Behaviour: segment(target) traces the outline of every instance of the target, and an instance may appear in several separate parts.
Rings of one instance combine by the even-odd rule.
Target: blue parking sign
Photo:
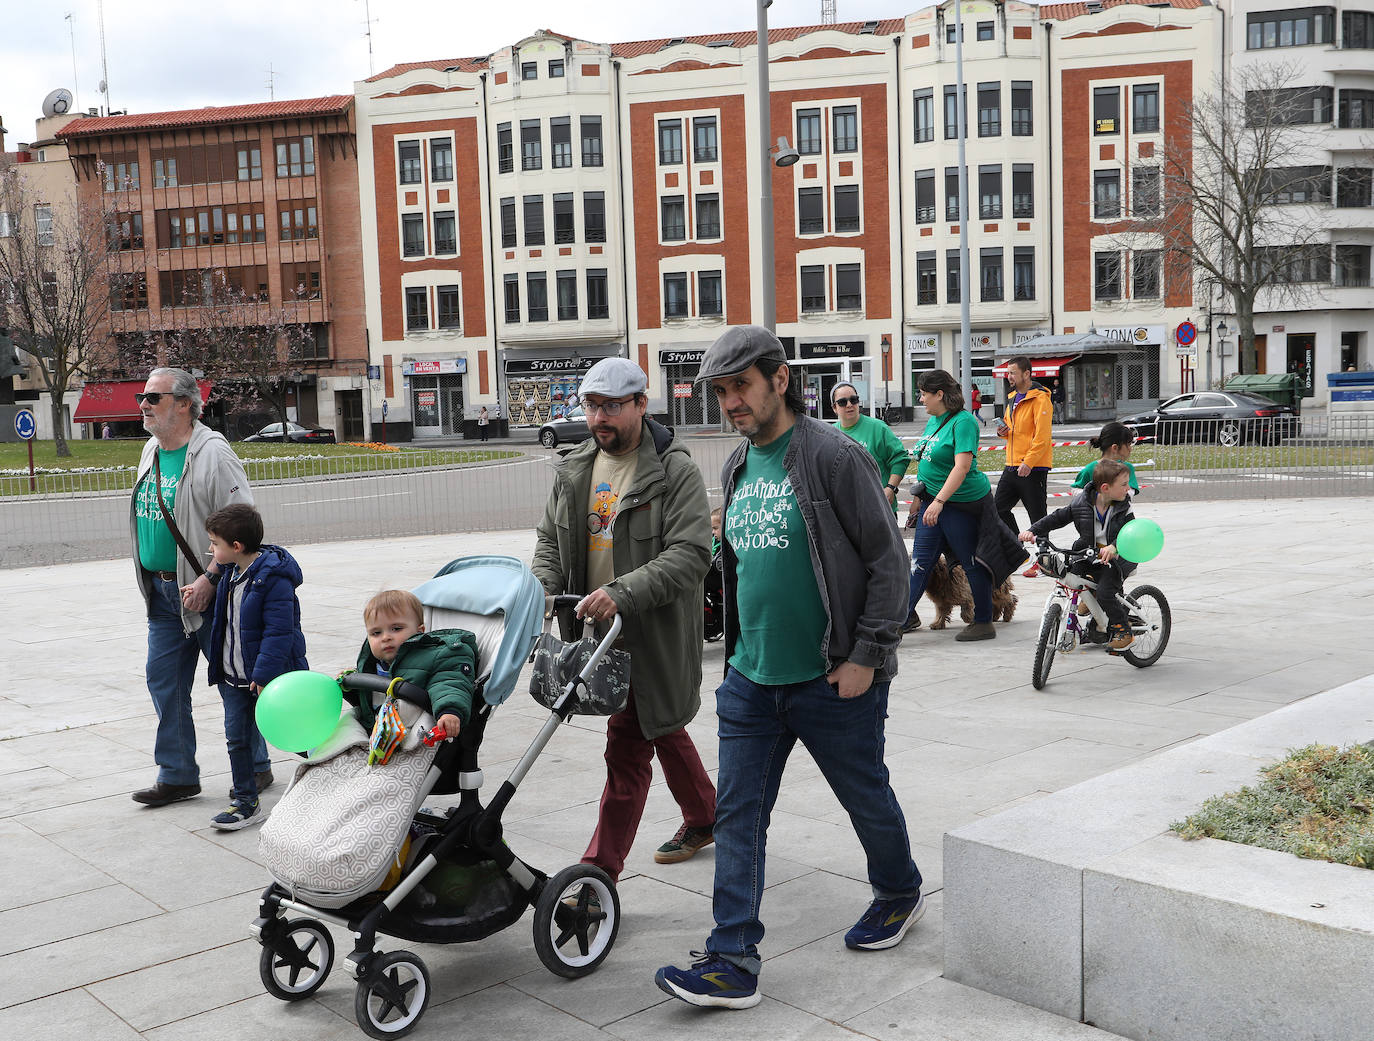
[[[20,438],[27,441],[32,439],[36,434],[36,420],[33,412],[28,409],[20,409],[15,413],[14,422],[15,431]]]

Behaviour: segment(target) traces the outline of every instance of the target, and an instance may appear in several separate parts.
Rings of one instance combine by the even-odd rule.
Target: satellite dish
[[[64,88],[59,88],[52,91],[47,95],[42,104],[42,111],[45,117],[52,117],[66,114],[71,110],[74,98],[72,92]]]

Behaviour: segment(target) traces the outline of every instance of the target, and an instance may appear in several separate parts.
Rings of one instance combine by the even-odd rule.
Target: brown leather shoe
[[[921,626],[921,622],[916,611],[912,610],[901,628],[901,633],[909,633],[918,630]]]
[[[956,641],[965,642],[991,639],[995,639],[997,634],[993,624],[989,623],[972,623],[959,632],[955,637]]]
[[[158,781],[151,787],[134,792],[131,797],[136,802],[152,807],[160,807],[175,802],[195,797],[201,794],[200,784],[188,785],[174,785]]]

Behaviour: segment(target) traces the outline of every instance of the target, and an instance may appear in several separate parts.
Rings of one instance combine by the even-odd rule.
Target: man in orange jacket
[[[1047,476],[1052,463],[1051,430],[1053,403],[1049,392],[1032,380],[1030,359],[1017,357],[1009,361],[1007,378],[1013,390],[997,430],[997,435],[1007,440],[1004,468],[995,491],[995,506],[1004,524],[1015,533],[1018,529],[1011,510],[1018,501],[1023,505],[1032,525],[1047,513]],[[1023,575],[1034,578],[1039,572],[1037,564],[1033,564]]]

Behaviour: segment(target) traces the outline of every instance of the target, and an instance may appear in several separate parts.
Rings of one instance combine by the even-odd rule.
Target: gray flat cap
[[[705,353],[695,382],[734,375],[744,371],[762,359],[771,359],[785,363],[787,359],[783,346],[777,337],[764,327],[755,325],[744,325],[730,328],[715,341]]]
[[[613,398],[620,398],[635,394],[645,393],[647,389],[647,376],[636,363],[624,357],[608,357],[599,361],[588,371],[579,388],[579,395],[584,398],[588,393]]]

